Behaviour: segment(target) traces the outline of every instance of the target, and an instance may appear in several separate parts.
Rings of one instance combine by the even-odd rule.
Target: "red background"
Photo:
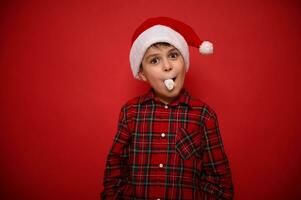
[[[132,78],[128,58],[131,35],[136,27],[148,17],[159,16],[170,16],[190,24],[202,38],[214,42],[216,53],[212,56],[200,56],[195,49],[191,49],[191,67],[186,80],[186,87],[192,94],[208,103],[218,113],[221,131],[226,151],[230,160],[235,188],[235,199],[240,200],[269,199],[297,199],[301,197],[300,186],[300,155],[301,151],[300,138],[300,87],[301,4],[296,1],[268,1],[264,0],[242,1],[161,1],[115,1],[1,1],[0,9],[1,119],[0,142],[1,154],[0,177],[1,185],[0,198],[5,200],[70,199],[97,199],[100,192],[106,155],[111,145],[116,129],[119,109],[125,101],[146,91],[148,86]]]

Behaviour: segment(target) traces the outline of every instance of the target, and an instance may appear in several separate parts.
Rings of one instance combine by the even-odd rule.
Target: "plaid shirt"
[[[193,98],[183,89],[180,94],[179,98],[171,103],[166,105],[155,99],[152,89],[145,95],[133,99],[123,106],[120,113],[117,133],[113,145],[107,158],[104,180],[104,189],[101,195],[101,199],[127,199],[144,200],[148,199],[159,200],[169,200],[218,199],[233,199],[233,188],[229,164],[223,146],[220,134],[216,115],[210,107],[201,101]]]

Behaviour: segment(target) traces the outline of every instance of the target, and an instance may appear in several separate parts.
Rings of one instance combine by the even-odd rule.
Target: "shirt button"
[[[168,109],[168,105],[165,105],[164,108],[167,109]]]
[[[160,166],[158,167],[163,168],[164,165],[162,163],[158,165]]]
[[[165,133],[162,133],[161,136],[163,139],[165,137]]]

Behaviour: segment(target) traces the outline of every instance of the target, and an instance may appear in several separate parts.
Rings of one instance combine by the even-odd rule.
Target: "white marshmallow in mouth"
[[[166,87],[169,91],[173,90],[174,86],[174,81],[172,79],[168,79],[164,81],[164,83]]]

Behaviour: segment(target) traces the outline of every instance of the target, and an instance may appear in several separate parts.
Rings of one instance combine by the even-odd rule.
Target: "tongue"
[[[167,89],[170,91],[174,88],[174,81],[172,79],[168,79],[164,81],[164,83]]]

